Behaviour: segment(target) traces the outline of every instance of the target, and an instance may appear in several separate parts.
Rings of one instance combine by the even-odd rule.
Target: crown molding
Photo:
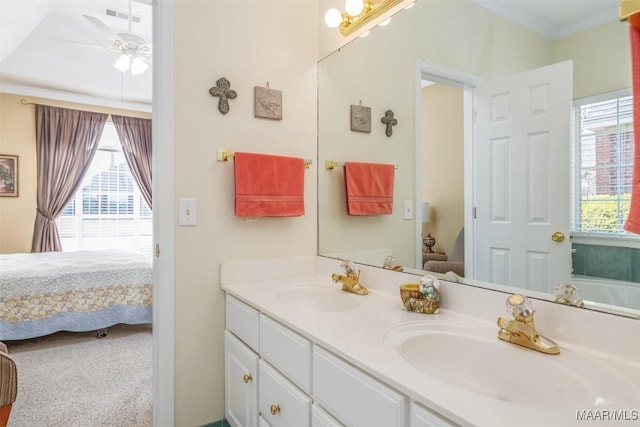
[[[505,18],[524,26],[529,29],[549,39],[556,40],[570,36],[593,27],[617,20],[618,16],[617,8],[612,8],[603,12],[578,20],[567,25],[557,25],[533,14],[518,5],[518,3],[511,0],[473,0],[479,5]]]
[[[141,103],[122,100],[108,99],[89,95],[75,94],[67,92],[24,85],[12,83],[0,82],[0,93],[5,93],[42,98],[46,99],[90,105],[135,111],[149,113],[153,112],[151,103]]]

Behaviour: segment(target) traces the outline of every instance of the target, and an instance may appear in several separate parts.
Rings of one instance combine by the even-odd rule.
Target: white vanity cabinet
[[[232,296],[226,295],[225,365],[225,416],[232,427],[252,427],[256,426],[285,427],[311,427],[311,353],[312,345],[310,341]]]
[[[225,415],[232,427],[337,427],[341,426],[430,427],[453,426],[438,415],[414,403],[409,404],[409,398],[383,382],[357,368],[357,361],[350,362],[325,349],[266,314],[227,294],[227,329],[225,333]]]

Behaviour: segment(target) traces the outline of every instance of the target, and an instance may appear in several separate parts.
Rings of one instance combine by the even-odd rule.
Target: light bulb
[[[343,17],[342,19],[342,14],[338,9],[332,8],[327,11],[324,18],[325,20],[325,24],[330,28],[336,28],[342,23]]]
[[[345,10],[349,15],[356,16],[361,14],[364,8],[364,0],[346,0],[345,3]]]
[[[113,66],[115,68],[124,73],[129,69],[130,65],[130,61],[129,57],[125,54],[123,53],[116,61]]]
[[[138,57],[135,57],[131,62],[131,74],[133,75],[137,75],[142,74],[148,69],[148,65],[145,62],[145,61]]]
[[[387,19],[383,21],[379,24],[378,25],[382,27],[386,26],[391,21],[391,17],[387,18]]]

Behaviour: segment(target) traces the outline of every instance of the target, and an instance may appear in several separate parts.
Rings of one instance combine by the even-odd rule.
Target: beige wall
[[[197,199],[197,227],[175,227],[175,426],[196,426],[222,419],[224,415],[224,359],[223,354],[224,298],[219,279],[220,264],[233,261],[316,254],[316,188],[317,159],[316,148],[316,79],[318,51],[318,4],[307,0],[284,1],[240,1],[236,0],[198,1],[175,1],[174,25],[175,198],[192,197]],[[252,220],[235,217],[233,211],[234,198],[233,163],[216,162],[216,150],[246,151],[290,155],[314,160],[313,165],[305,172],[305,216],[293,218],[267,218]],[[283,99],[283,120],[279,121],[254,117],[254,86],[264,86],[268,83],[272,89],[282,90]],[[226,77],[239,95],[230,102],[230,112],[223,116],[217,109],[218,100],[207,92],[220,77]]]
[[[439,84],[433,84],[422,89],[422,200],[430,202],[430,222],[423,225],[423,235],[429,233],[437,240],[433,250],[448,253],[464,223],[464,143],[463,120],[463,89]]]
[[[127,115],[139,117],[150,117],[150,114],[52,100],[40,98],[0,93],[0,154],[19,155],[19,197],[0,197],[0,253],[22,253],[31,251],[32,239],[36,208],[36,172],[35,117],[33,105],[23,105],[20,100],[24,99],[31,103],[37,103],[75,109]]]
[[[612,22],[554,42],[553,47],[553,62],[558,62],[569,59],[573,60],[574,66],[574,77],[573,98],[578,99],[631,87],[631,71],[628,23]]]

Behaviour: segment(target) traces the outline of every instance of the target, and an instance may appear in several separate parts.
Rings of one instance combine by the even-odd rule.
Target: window
[[[630,208],[633,164],[633,114],[632,95],[617,95],[589,99],[575,102],[573,110],[574,132],[572,148],[573,154],[572,228],[574,234],[582,233],[597,236],[618,236],[628,234],[622,229]]]
[[[152,218],[151,213],[134,180],[124,156],[120,142],[114,125],[108,121],[105,126],[97,151],[83,182],[73,198],[68,204],[56,221],[59,230],[63,251],[71,251],[87,249],[100,249],[119,248],[152,255]]]

